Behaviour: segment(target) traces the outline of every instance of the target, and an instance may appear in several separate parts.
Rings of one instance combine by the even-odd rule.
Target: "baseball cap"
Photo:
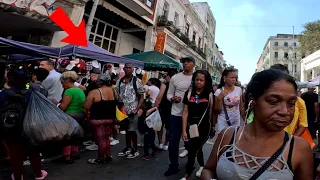
[[[192,61],[194,64],[196,62],[194,58],[191,56],[188,56],[181,58],[180,61],[182,63],[185,61]]]
[[[101,72],[102,71],[98,68],[93,67],[91,71],[89,72],[95,74],[100,74]]]

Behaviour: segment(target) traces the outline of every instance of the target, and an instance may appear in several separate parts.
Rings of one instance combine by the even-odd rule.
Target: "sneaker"
[[[128,155],[132,152],[127,148],[126,147],[123,151],[118,153],[118,157],[123,157]]]
[[[86,146],[86,150],[93,151],[94,151],[98,150],[98,146],[95,144],[91,144],[93,145]]]
[[[185,150],[183,152],[178,155],[180,156],[178,157],[183,158],[188,155],[188,152],[189,151]]]
[[[15,180],[14,173],[11,174],[11,179],[14,180]],[[23,174],[21,177],[21,180],[23,180]]]
[[[161,150],[163,149],[163,144],[160,144],[156,147]]]
[[[40,177],[35,177],[35,180],[44,180],[47,176],[48,174],[49,173],[44,170],[41,170],[42,176]]]
[[[179,169],[171,169],[169,168],[164,174],[164,176],[170,176],[178,173],[179,171]]]
[[[92,142],[94,141],[88,140],[90,141],[83,142],[84,147],[85,146],[89,146],[96,143]]]
[[[119,144],[119,140],[115,139],[113,139],[110,143],[111,147],[112,146]]]
[[[203,167],[200,167],[198,171],[196,172],[196,176],[199,177],[200,177],[203,169]]]
[[[142,159],[146,160],[150,160],[150,156],[149,155],[145,155],[141,157],[143,158]]]
[[[127,133],[124,131],[120,131],[120,134],[125,135]]]
[[[179,180],[188,180],[184,177]]]
[[[139,157],[139,152],[134,150],[132,151],[131,152],[129,155],[128,154],[126,158],[128,159],[132,159],[137,157],[138,155]]]
[[[89,159],[87,162],[90,164],[104,164],[104,161],[103,160],[95,159]]]
[[[165,151],[169,150],[168,149],[168,145],[164,145],[162,149]]]
[[[29,166],[31,164],[29,160],[27,160],[23,162],[23,166]]]

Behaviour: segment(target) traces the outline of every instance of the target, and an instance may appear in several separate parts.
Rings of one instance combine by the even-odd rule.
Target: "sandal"
[[[44,170],[41,170],[42,176],[40,177],[35,177],[35,180],[44,180],[47,176],[48,174],[49,173]]]
[[[15,180],[14,173],[11,174],[11,179],[14,180]],[[23,175],[21,175],[21,180],[23,180]]]

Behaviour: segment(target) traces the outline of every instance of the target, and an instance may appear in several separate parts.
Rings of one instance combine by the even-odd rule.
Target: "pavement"
[[[134,159],[128,159],[121,157],[117,157],[117,153],[124,149],[125,145],[124,136],[120,134],[120,145],[112,146],[111,150],[113,158],[113,162],[102,165],[94,165],[86,163],[88,159],[97,157],[97,151],[86,151],[81,153],[81,159],[76,161],[73,165],[60,164],[56,164],[48,160],[43,165],[43,169],[47,170],[49,174],[46,180],[106,180],[104,179],[113,180],[120,180],[124,179],[137,180],[143,179],[162,180],[177,180],[183,178],[185,171],[185,166],[187,162],[187,157],[183,158],[179,158],[180,170],[177,174],[166,178],[163,174],[167,169],[169,164],[168,151],[161,151],[158,157],[151,158],[149,161],[144,160],[140,157],[143,155],[143,149],[140,149],[140,156]],[[213,144],[212,140],[208,140],[208,142],[204,145],[203,149],[205,161],[207,160],[211,151]],[[11,170],[7,168],[1,168],[0,173],[0,179],[5,180],[10,179]],[[32,170],[30,166],[25,166],[24,180],[29,180],[33,179]],[[196,163],[196,169],[190,179],[194,180],[199,179],[194,175],[200,166]],[[183,150],[183,143],[181,143],[180,149]]]

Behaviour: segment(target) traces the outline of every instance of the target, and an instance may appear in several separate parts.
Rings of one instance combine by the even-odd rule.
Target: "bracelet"
[[[57,106],[58,107],[62,104],[60,103],[58,103]]]

